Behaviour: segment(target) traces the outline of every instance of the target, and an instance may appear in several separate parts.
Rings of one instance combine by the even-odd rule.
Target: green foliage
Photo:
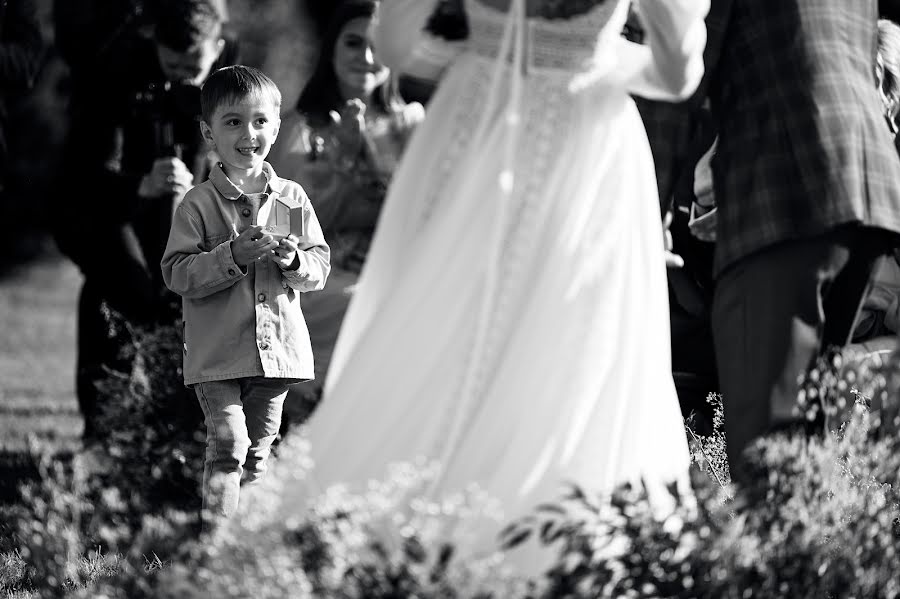
[[[240,596],[245,589],[255,589],[253,597],[309,596],[348,599],[372,599],[400,597],[439,598],[490,596],[515,598],[523,585],[504,567],[501,553],[479,558],[459,554],[459,549],[449,542],[451,530],[455,539],[464,538],[486,522],[496,524],[496,506],[475,490],[436,503],[425,499],[425,492],[436,473],[433,467],[421,464],[396,465],[385,480],[375,482],[364,492],[357,495],[338,485],[317,496],[297,496],[312,484],[304,480],[301,468],[307,450],[305,441],[299,434],[286,439],[282,452],[293,457],[273,466],[276,472],[242,499],[242,506],[250,506],[232,526],[221,529],[202,546],[195,546],[188,566],[166,570],[164,587],[178,589],[180,596],[197,597],[208,595],[186,594],[191,581],[203,581],[197,585],[211,596]],[[308,501],[308,509],[290,508],[290,518],[283,517],[283,502],[286,498],[297,507]]]
[[[813,384],[823,402],[816,412],[830,415],[828,428],[810,437],[799,431],[762,438],[748,450],[749,482],[737,488],[718,484],[713,477],[698,479],[692,499],[672,490],[674,507],[662,515],[645,489],[619,488],[608,502],[597,502],[576,489],[559,502],[540,508],[538,515],[513,532],[519,540],[524,529],[562,547],[557,565],[548,573],[549,585],[542,597],[576,597],[817,598],[837,597],[900,598],[900,586],[895,567],[900,544],[900,440],[897,435],[896,360],[847,353],[841,357],[829,356],[803,381],[807,391]],[[866,396],[848,383],[864,385]],[[854,398],[841,409],[837,400]]]
[[[466,550],[467,535],[499,524],[497,506],[476,490],[434,501],[427,493],[436,470],[430,464],[398,465],[387,478],[356,494],[336,485],[318,494],[304,477],[307,449],[302,435],[291,435],[282,443],[268,478],[242,495],[240,518],[202,539],[198,536],[195,491],[202,467],[203,439],[198,424],[172,407],[180,391],[180,342],[176,330],[134,331],[135,369],[129,374],[109,373],[105,440],[64,461],[38,459],[39,480],[24,490],[25,501],[0,513],[2,530],[10,533],[0,548],[0,592],[8,595],[122,599],[235,597],[440,598],[672,597],[677,598],[900,598],[896,564],[900,549],[900,451],[897,360],[845,353],[826,356],[802,382],[803,392],[798,408],[817,435],[794,430],[762,439],[748,449],[748,482],[735,486],[728,480],[721,396],[709,395],[714,409],[713,432],[707,436],[688,430],[694,460],[706,474],[695,477],[693,489],[622,486],[605,498],[588,496],[577,487],[502,531],[506,548],[516,552],[522,544],[539,543],[556,559],[527,579],[510,570],[505,552],[476,557]],[[307,510],[289,509],[285,518],[284,500],[309,505]]]
[[[724,409],[722,395],[717,393],[709,393],[706,399],[707,403],[713,406],[713,429],[710,435],[698,434],[694,429],[694,414],[690,415],[685,423],[691,455],[691,461],[697,465],[699,470],[708,474],[721,488],[727,488],[731,483],[731,479],[726,448],[726,440],[724,430]]]
[[[107,311],[110,333],[128,341],[122,345],[123,363],[131,365],[131,372],[108,371],[108,376],[99,386],[97,429],[102,433],[78,457],[88,474],[90,483],[85,495],[96,512],[84,532],[92,542],[116,552],[127,552],[143,526],[145,518],[175,510],[194,510],[199,504],[199,484],[202,474],[205,439],[202,428],[202,416],[195,398],[182,385],[180,323],[144,329],[135,329],[114,312]]]
[[[153,530],[154,519],[166,519],[169,534],[155,534],[157,550],[165,550],[168,538],[184,542],[197,529],[198,483],[202,474],[204,445],[198,417],[187,408],[196,406],[196,400],[186,405],[189,399],[180,381],[181,343],[176,325],[135,331],[114,313],[108,312],[110,334],[133,342],[124,345],[125,363],[134,364],[130,373],[110,371],[100,390],[99,439],[68,459],[51,458],[51,451],[34,443],[25,459],[35,464],[37,477],[23,485],[19,502],[0,511],[0,524],[15,545],[0,550],[16,550],[26,566],[18,584],[48,597],[59,596],[128,568],[119,562],[119,554],[134,562],[133,548]]]

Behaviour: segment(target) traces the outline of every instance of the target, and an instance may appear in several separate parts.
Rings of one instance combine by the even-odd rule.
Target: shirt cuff
[[[297,271],[300,265],[299,250],[298,250],[293,261],[289,266],[285,267],[281,266],[281,264],[278,264],[279,268],[285,273]]]
[[[246,275],[246,271],[235,263],[231,248],[231,241],[220,244],[217,250],[219,262],[227,279],[237,279]]]

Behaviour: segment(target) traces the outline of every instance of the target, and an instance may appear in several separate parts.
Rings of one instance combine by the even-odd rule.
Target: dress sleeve
[[[709,10],[711,0],[640,0],[638,9],[646,35],[646,45],[638,45],[624,39],[620,39],[619,60],[627,64],[626,72],[630,73],[626,85],[630,93],[653,100],[679,101],[688,98],[698,86],[704,73],[703,54],[706,43],[706,27],[704,19]]]
[[[396,73],[403,72],[414,53],[415,48],[425,34],[424,28],[429,17],[437,5],[438,0],[381,0],[379,8],[379,17],[375,35],[377,52],[381,61]]]

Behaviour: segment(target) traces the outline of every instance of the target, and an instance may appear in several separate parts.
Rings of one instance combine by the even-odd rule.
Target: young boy
[[[281,95],[273,81],[255,68],[234,65],[212,73],[201,90],[202,134],[221,160],[205,182],[191,189],[177,208],[161,265],[165,285],[183,297],[185,349],[184,383],[194,388],[206,419],[207,443],[202,490],[204,523],[232,515],[238,506],[240,484],[258,481],[266,471],[266,461],[281,422],[282,405],[289,385],[313,378],[313,358],[307,329],[300,306],[299,293],[322,289],[330,270],[330,251],[309,200],[298,183],[279,178],[265,160],[279,131]],[[299,238],[291,235],[278,241],[266,231],[257,214],[270,212],[276,198],[287,198],[301,204],[305,233]]]

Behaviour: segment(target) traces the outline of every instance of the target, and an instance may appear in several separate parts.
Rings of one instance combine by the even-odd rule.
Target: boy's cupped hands
[[[231,242],[231,249],[234,262],[239,266],[244,267],[269,254],[280,244],[272,235],[263,233],[263,226],[259,225],[252,225],[239,234]]]
[[[299,250],[299,240],[294,235],[290,235],[280,240],[278,246],[273,249],[271,257],[272,261],[279,265],[283,270],[290,270],[296,268],[295,262],[297,258],[297,254]]]
[[[244,267],[262,258],[267,256],[274,262],[284,269],[289,269],[295,261],[298,249],[298,240],[292,235],[284,238],[279,241],[270,234],[264,232],[264,227],[260,225],[252,225],[235,237],[231,242],[231,249],[234,262],[239,266]]]

